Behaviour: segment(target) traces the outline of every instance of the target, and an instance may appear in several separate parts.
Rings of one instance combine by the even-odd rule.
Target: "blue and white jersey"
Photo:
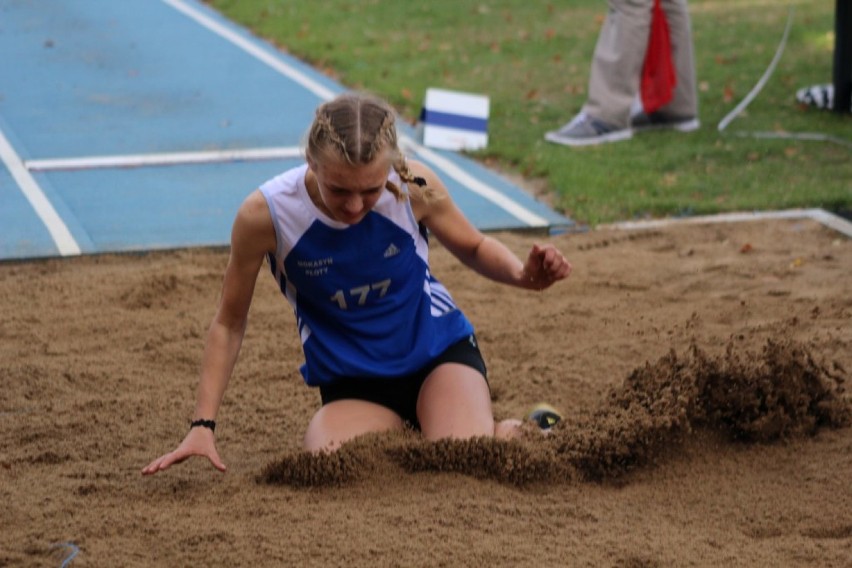
[[[311,200],[305,185],[306,164],[283,173],[259,187],[270,209],[277,237],[277,252],[268,258],[272,272],[281,290],[294,309],[306,361],[301,370],[307,384],[317,386],[348,378],[395,377],[418,371],[454,343],[473,333],[473,327],[441,283],[429,273],[427,231],[417,223],[408,199],[399,201],[388,191],[384,191],[373,209],[357,224],[349,225],[333,220],[319,210]],[[408,191],[394,170],[389,179],[403,190]]]

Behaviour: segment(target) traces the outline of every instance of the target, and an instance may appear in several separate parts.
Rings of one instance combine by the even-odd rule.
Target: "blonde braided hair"
[[[395,113],[388,103],[376,97],[361,93],[346,93],[319,106],[308,134],[306,154],[309,159],[319,163],[324,158],[334,157],[352,165],[365,165],[370,163],[385,150],[390,151],[393,167],[402,181],[409,185],[409,190],[426,200],[433,198],[433,192],[426,184],[424,179],[413,175],[398,145],[397,131],[395,125]],[[389,179],[385,187],[399,200],[405,199],[405,194]]]

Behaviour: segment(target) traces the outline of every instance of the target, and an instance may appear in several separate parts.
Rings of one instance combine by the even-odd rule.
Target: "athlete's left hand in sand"
[[[534,244],[529,254],[524,266],[525,286],[530,289],[541,290],[549,287],[557,281],[567,278],[572,270],[572,266],[558,249],[551,244],[540,245]]]

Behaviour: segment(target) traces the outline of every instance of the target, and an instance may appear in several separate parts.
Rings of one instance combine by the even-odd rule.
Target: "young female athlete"
[[[461,213],[436,175],[424,164],[405,160],[398,147],[394,111],[383,101],[364,94],[345,94],[318,107],[306,147],[307,162],[268,181],[242,203],[233,225],[230,254],[218,309],[207,335],[193,423],[181,445],[144,467],[142,474],[154,474],[195,455],[205,456],[219,470],[226,471],[215,445],[214,422],[242,343],[258,271],[266,258],[282,292],[294,308],[305,358],[301,371],[307,384],[319,388],[322,404],[306,428],[304,448],[310,451],[328,451],[361,434],[403,428],[407,422],[429,440],[483,436],[513,437],[521,423],[514,419],[495,424],[484,364],[471,325],[442,284],[429,272],[427,236],[429,232],[468,267],[493,280],[531,290],[541,290],[568,276],[572,267],[553,245],[534,245],[524,263],[496,240],[479,232]]]

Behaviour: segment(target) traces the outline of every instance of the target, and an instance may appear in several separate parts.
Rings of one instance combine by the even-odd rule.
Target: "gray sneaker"
[[[696,130],[700,127],[700,121],[695,117],[682,117],[667,115],[657,112],[647,114],[641,111],[631,116],[631,126],[636,132],[651,130],[670,129],[682,132],[690,132]]]
[[[632,137],[632,130],[628,128],[619,128],[581,112],[559,130],[547,132],[544,140],[555,143],[570,146],[581,146],[594,145],[628,139]]]

